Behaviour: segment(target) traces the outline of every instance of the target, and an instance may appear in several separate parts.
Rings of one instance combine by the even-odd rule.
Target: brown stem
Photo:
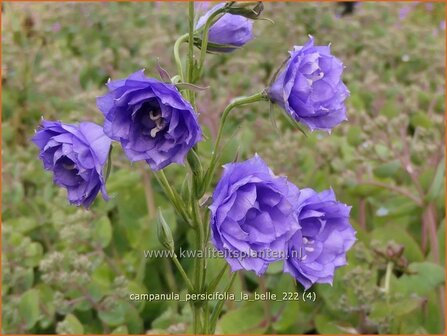
[[[366,230],[366,205],[367,203],[365,198],[361,198],[359,202],[359,224],[362,229]]]
[[[429,233],[431,249],[433,253],[433,259],[435,263],[439,263],[439,248],[437,234],[436,214],[435,211],[433,203],[429,203],[426,207],[424,214],[427,222],[428,233]]]
[[[421,247],[424,254],[426,253],[427,249],[427,238],[428,231],[427,224],[428,222],[425,213],[423,215],[422,222],[421,239],[422,243]]]

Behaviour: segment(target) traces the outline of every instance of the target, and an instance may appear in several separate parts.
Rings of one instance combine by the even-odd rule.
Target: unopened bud
[[[259,18],[264,8],[264,6],[262,2],[258,1],[259,2],[236,2],[228,8],[227,12],[234,15],[238,15],[243,16],[247,18],[255,20]]]
[[[171,229],[170,228],[163,216],[160,207],[158,213],[157,234],[158,238],[161,244],[167,249],[171,251],[175,250],[174,249],[174,242]]]
[[[189,164],[194,175],[199,177],[202,176],[203,170],[202,165],[200,159],[194,149],[191,149],[188,153],[187,158],[188,164]]]

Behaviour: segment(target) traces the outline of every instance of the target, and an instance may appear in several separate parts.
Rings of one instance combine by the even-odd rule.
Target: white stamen
[[[164,120],[163,119],[159,119],[155,121],[156,127],[161,130],[162,129],[164,128],[166,124]]]
[[[157,133],[164,129],[166,125],[166,123],[161,117],[155,120],[155,122],[156,126],[152,129],[151,129],[150,133],[151,137],[155,137]]]
[[[314,248],[312,247],[305,247],[305,250],[308,252],[313,252],[314,250]]]
[[[303,243],[306,244],[310,241],[305,237],[303,237]]]
[[[304,255],[301,259],[301,261],[305,261],[307,259],[307,255]]]
[[[150,132],[151,137],[155,137],[157,133],[161,131],[161,129],[157,128],[153,128]]]
[[[151,120],[156,121],[160,119],[161,118],[161,114],[157,113],[159,114],[155,114],[155,113],[152,109],[149,113],[149,116]]]
[[[70,164],[72,165],[66,164],[64,163],[63,165],[64,169],[69,170],[74,170],[76,166],[74,165],[76,164]]]

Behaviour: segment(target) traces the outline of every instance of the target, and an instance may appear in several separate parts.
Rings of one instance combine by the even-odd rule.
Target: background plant
[[[317,302],[268,302],[228,303],[218,325],[217,332],[333,333],[350,331],[365,332],[442,333],[442,304],[439,299],[440,288],[444,281],[444,118],[444,55],[443,4],[412,6],[404,19],[400,10],[409,5],[366,3],[360,5],[352,16],[338,17],[334,4],[267,4],[264,15],[275,20],[274,30],[269,22],[256,22],[255,29],[256,38],[249,46],[231,55],[208,57],[204,75],[209,90],[198,94],[199,110],[209,138],[216,135],[219,115],[231,97],[262,90],[285,54],[284,45],[298,44],[297,37],[311,34],[323,44],[333,42],[333,52],[348,65],[344,77],[351,92],[348,107],[349,122],[337,128],[330,137],[322,133],[312,133],[305,137],[291,127],[278,111],[270,118],[268,107],[261,105],[239,110],[229,118],[222,162],[232,162],[236,151],[241,159],[256,151],[279,173],[286,174],[299,185],[307,184],[318,190],[326,189],[328,180],[343,201],[353,205],[353,217],[361,241],[350,254],[349,266],[340,271],[332,288],[326,285],[316,287]],[[95,97],[104,93],[103,84],[108,77],[122,77],[139,68],[155,69],[157,55],[170,73],[175,73],[175,61],[166,59],[176,38],[189,29],[183,19],[184,7],[153,3],[139,4],[104,4],[8,4],[4,6],[2,121],[3,141],[3,327],[5,332],[141,333],[149,330],[161,332],[184,332],[191,322],[190,306],[172,302],[144,303],[128,302],[126,292],[177,292],[181,277],[166,259],[159,262],[144,259],[143,250],[161,248],[156,233],[154,204],[159,205],[177,240],[185,248],[194,245],[180,218],[176,217],[153,176],[138,166],[131,167],[119,151],[113,151],[113,170],[107,189],[116,196],[108,203],[99,201],[88,214],[67,206],[64,193],[49,183],[49,175],[44,173],[28,140],[41,116],[73,122],[83,119],[103,122],[94,105]],[[233,290],[249,292],[267,290],[280,292],[297,288],[290,278],[271,269],[262,280],[247,272],[236,279]],[[170,167],[168,172],[180,189],[184,179],[180,167]],[[207,271],[216,276],[225,261],[216,261]],[[188,271],[192,268],[191,259],[181,262]],[[75,287],[87,283],[85,294]],[[212,146],[208,140],[200,146]]]

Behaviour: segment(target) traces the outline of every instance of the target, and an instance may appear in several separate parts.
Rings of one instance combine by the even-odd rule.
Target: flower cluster
[[[185,197],[191,202],[198,202],[210,182],[216,167],[222,127],[230,110],[238,104],[234,101],[225,110],[209,168],[203,174],[200,160],[195,151],[188,154],[202,139],[202,131],[193,105],[185,98],[196,98],[189,88],[181,92],[177,87],[188,86],[183,77],[177,42],[174,47],[179,74],[171,79],[166,73],[161,74],[163,81],[146,77],[142,69],[123,79],[108,81],[109,92],[97,99],[97,106],[104,116],[104,126],[86,122],[71,126],[58,121],[44,121],[32,140],[38,146],[45,169],[52,171],[55,183],[67,189],[69,203],[89,207],[99,192],[107,199],[104,170],[110,151],[112,140],[118,142],[131,162],[144,161],[156,172],[174,163],[183,164],[187,156],[193,172],[191,193]],[[284,177],[275,176],[263,160],[257,155],[248,161],[224,165],[224,174],[214,190],[210,218],[211,238],[216,248],[224,253],[233,271],[243,269],[263,274],[271,263],[280,260],[284,261],[284,271],[290,273],[306,288],[315,283],[331,283],[336,269],[346,263],[346,252],[355,242],[355,232],[349,222],[350,207],[337,201],[332,189],[318,193],[310,189],[300,189]],[[305,46],[295,46],[270,86],[262,92],[239,101],[240,106],[262,100],[269,100],[284,109],[289,116],[313,130],[330,131],[346,118],[345,98],[350,94],[342,80],[343,63],[331,54],[329,46],[315,46],[311,36]],[[197,24],[193,26],[194,18],[190,18],[191,32],[178,39],[189,43],[188,78],[193,82],[202,75],[203,58],[206,52],[230,53],[245,45],[253,39],[253,20],[257,20],[263,9],[262,3],[244,3],[231,2],[216,5],[198,19]],[[168,185],[167,196],[180,215],[186,220],[197,217]],[[193,45],[202,48],[198,66],[194,61]],[[169,226],[165,225],[163,229],[169,231]],[[168,248],[174,248],[171,241]]]
[[[331,283],[336,268],[346,264],[345,254],[355,241],[355,232],[349,222],[350,207],[337,201],[332,190],[317,193],[311,189],[299,189],[285,178],[275,176],[262,159],[258,155],[245,162],[229,164],[224,167],[224,173],[213,194],[213,202],[210,207],[212,240],[218,250],[227,252],[225,256],[233,271],[243,269],[255,272],[259,275],[264,273],[270,263],[279,260],[284,260],[284,271],[290,273],[307,289],[314,283]],[[238,255],[249,255],[246,258],[235,257]]]
[[[185,100],[174,85],[161,82],[155,79],[145,77],[142,69],[124,79],[108,82],[109,93],[97,99],[97,106],[105,117],[104,127],[91,123],[82,123],[78,126],[61,124],[61,122],[44,121],[33,140],[40,150],[40,157],[44,164],[45,169],[53,171],[55,183],[68,189],[68,199],[70,203],[90,207],[100,188],[106,200],[105,181],[102,173],[109,151],[111,140],[119,141],[130,161],[145,160],[153,170],[159,170],[172,163],[182,164],[188,151],[202,138],[201,129],[195,112],[189,102]]]

